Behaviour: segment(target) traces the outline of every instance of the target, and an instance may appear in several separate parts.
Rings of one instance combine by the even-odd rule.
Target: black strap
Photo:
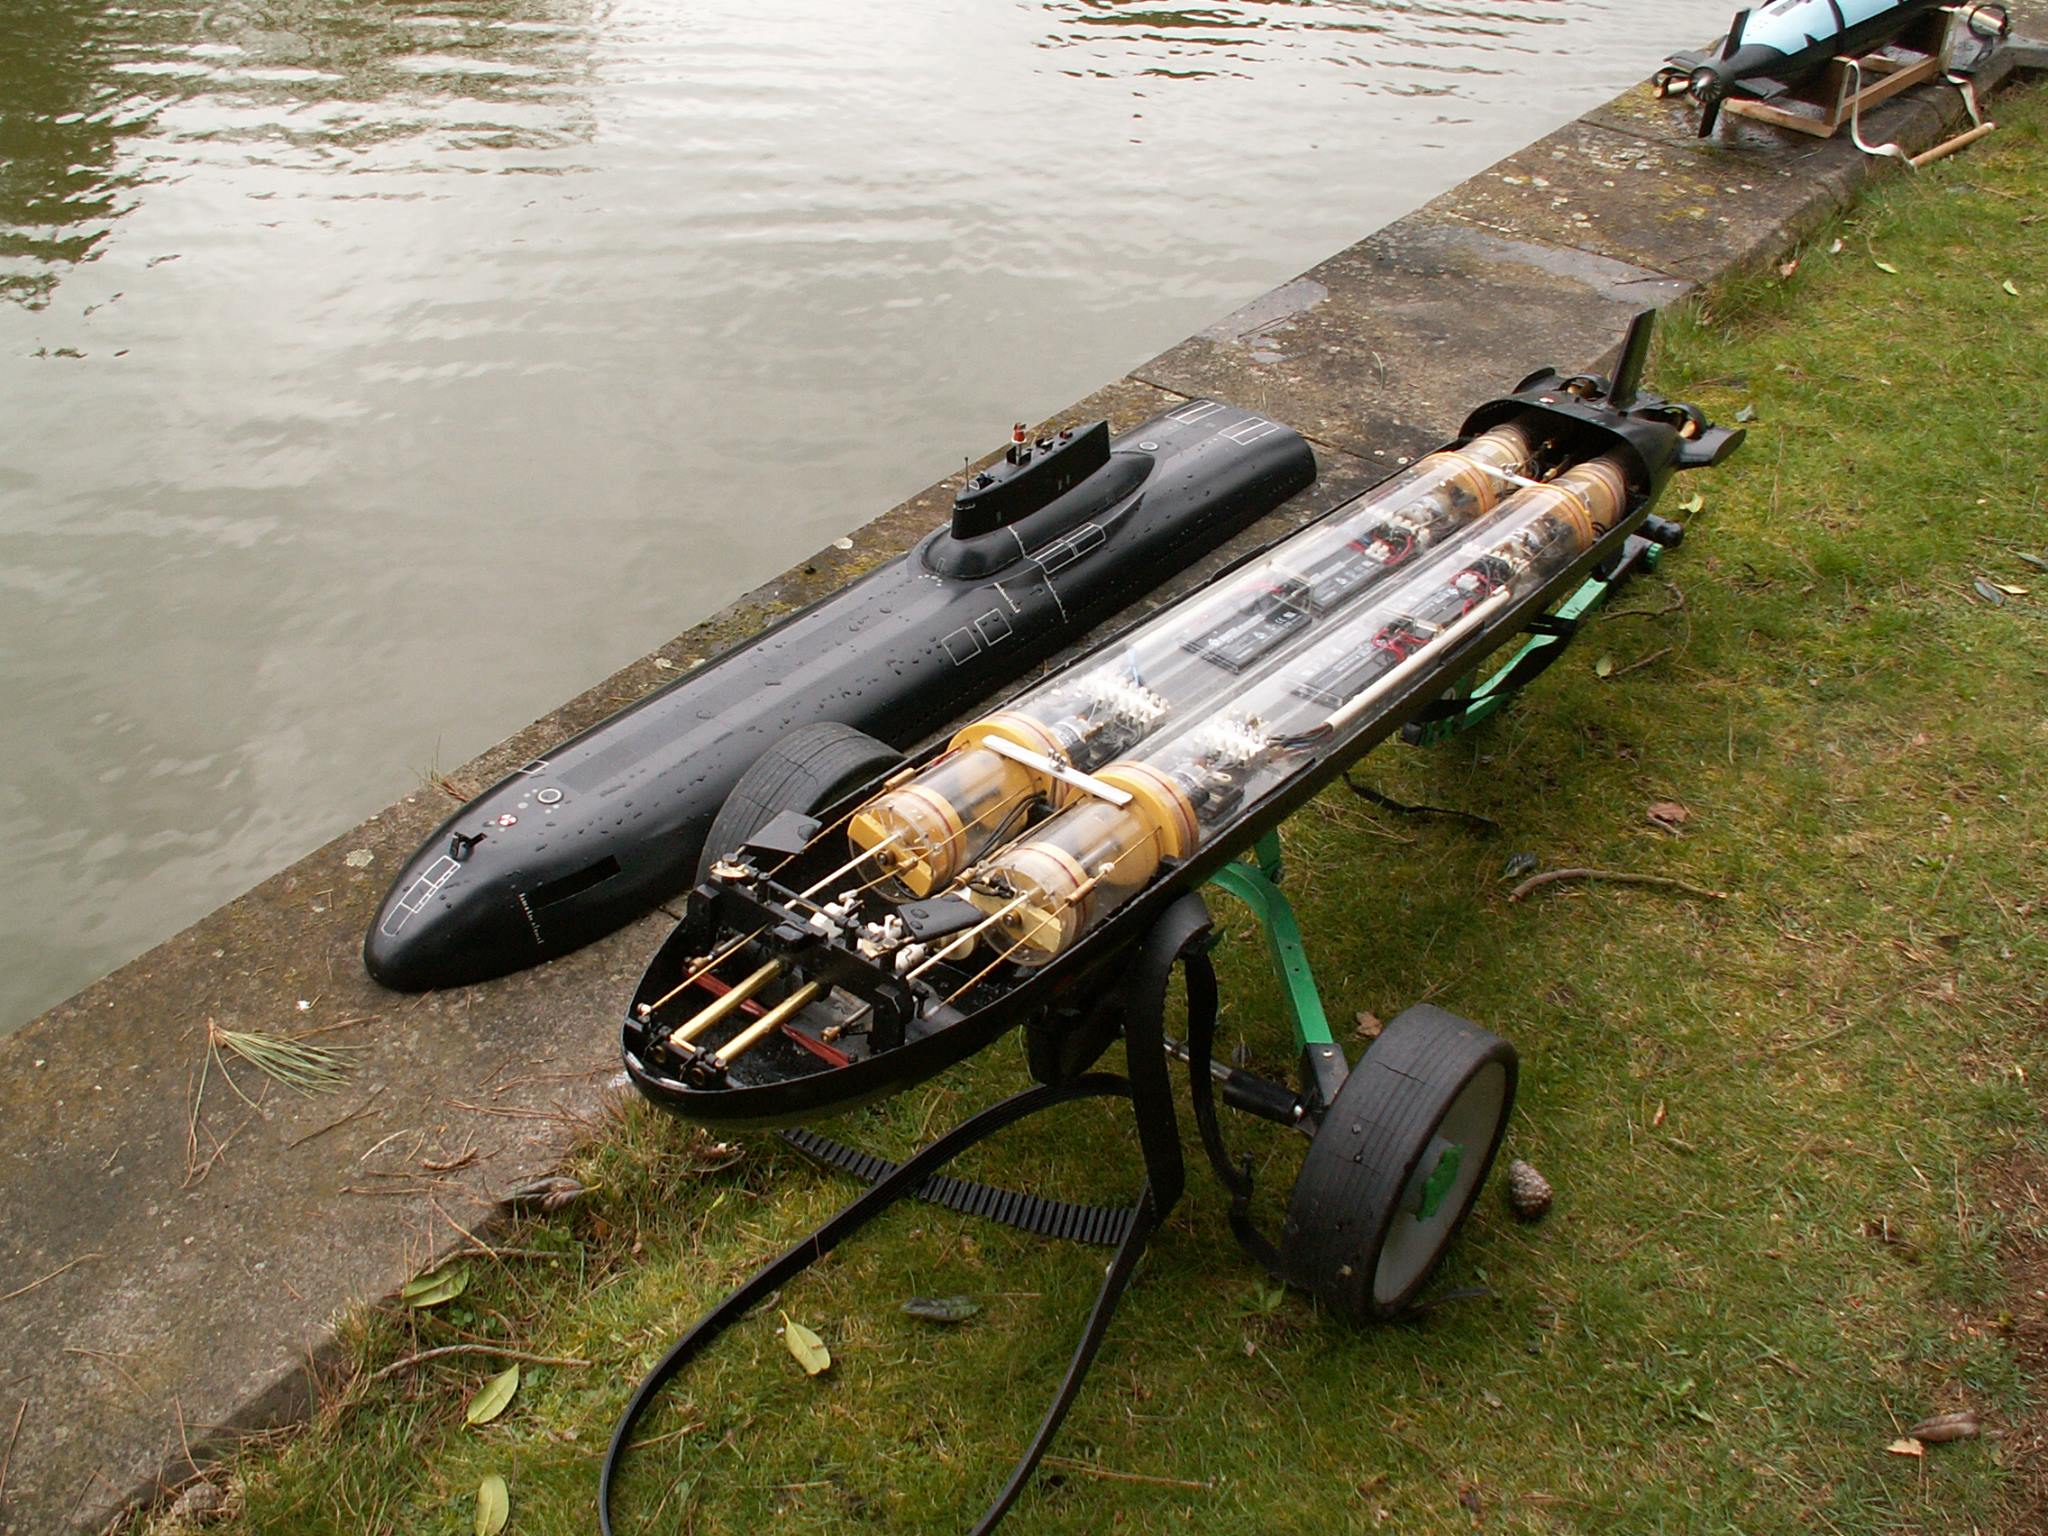
[[[1059,1086],[1036,1086],[980,1112],[903,1162],[810,1234],[795,1243],[706,1313],[640,1381],[616,1425],[602,1463],[599,1494],[599,1526],[602,1536],[614,1536],[610,1507],[618,1467],[633,1429],[660,1391],[727,1329],[777,1289],[835,1249],[839,1243],[896,1202],[912,1194],[940,1168],[988,1136],[1029,1115],[1075,1099],[1132,1094],[1133,1084],[1110,1074],[1087,1074]],[[1008,1510],[1035,1469],[1067,1411],[1100,1344],[1110,1318],[1163,1211],[1148,1180],[1129,1214],[1129,1221],[1063,1381],[1039,1427],[1001,1492],[973,1529],[973,1536],[985,1536]]]
[[[1231,1197],[1228,1219],[1231,1230],[1247,1253],[1277,1279],[1287,1281],[1289,1272],[1279,1249],[1255,1227],[1249,1209],[1254,1187],[1252,1158],[1248,1155],[1234,1165],[1224,1144],[1217,1115],[1213,1080],[1209,1068],[1213,1053],[1218,1012],[1218,991],[1213,967],[1205,954],[1190,957],[1186,964],[1188,1000],[1187,1043],[1192,1108],[1200,1137],[1214,1173]]]
[[[983,1183],[936,1175],[914,1191],[914,1197],[956,1212],[1008,1225],[1032,1235],[1101,1246],[1117,1246],[1126,1236],[1131,1214],[1125,1209],[1041,1198]],[[896,1170],[896,1162],[803,1127],[781,1130],[780,1138],[813,1161],[872,1185]]]

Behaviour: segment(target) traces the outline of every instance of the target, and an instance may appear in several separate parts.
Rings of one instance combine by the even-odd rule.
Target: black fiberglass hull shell
[[[610,932],[692,885],[703,836],[733,783],[768,746],[797,726],[827,720],[847,723],[898,747],[909,747],[1308,486],[1316,472],[1309,445],[1290,429],[1219,401],[1191,401],[1116,439],[1103,466],[1027,517],[965,539],[942,526],[905,554],[528,763],[445,820],[398,875],[365,936],[364,965],[376,981],[406,991],[482,982],[564,954]]]

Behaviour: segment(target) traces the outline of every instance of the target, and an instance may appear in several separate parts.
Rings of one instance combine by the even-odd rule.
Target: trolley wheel
[[[1361,1323],[1388,1320],[1409,1304],[1433,1272],[1478,1196],[1503,1139],[1516,1087],[1517,1058],[1509,1042],[1446,1010],[1422,1003],[1397,1014],[1349,1074],[1312,1141],[1291,1197],[1283,1245],[1295,1279],[1344,1319]]]
[[[712,863],[736,849],[776,815],[791,810],[809,815],[904,762],[903,754],[875,738],[842,723],[826,721],[799,727],[778,739],[736,781],[710,826],[698,862],[698,880],[707,879]]]

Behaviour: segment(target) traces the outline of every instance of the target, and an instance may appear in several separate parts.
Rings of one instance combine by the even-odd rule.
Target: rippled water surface
[[[468,0],[246,0],[183,6],[160,0],[8,0],[0,9],[0,645],[0,1030],[15,1025],[340,830],[988,446],[1010,421],[1052,411],[1588,106],[1725,23],[1729,0],[1226,0],[1193,8],[1102,0]]]

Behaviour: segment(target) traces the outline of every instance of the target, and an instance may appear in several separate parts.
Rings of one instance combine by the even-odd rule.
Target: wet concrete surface
[[[95,1528],[188,1473],[187,1456],[300,1411],[345,1309],[389,1295],[409,1277],[471,1241],[512,1187],[553,1167],[567,1146],[598,1128],[616,1095],[618,1012],[670,920],[659,912],[553,965],[473,988],[414,997],[382,992],[361,972],[359,942],[392,873],[462,797],[907,545],[945,516],[951,490],[936,485],[577,698],[429,788],[407,797],[0,1043],[0,1304],[0,1434],[19,1419],[0,1518],[7,1534]],[[1300,500],[1157,595],[1164,601],[1244,549],[1342,500],[1447,436],[1470,407],[1543,365],[1600,366],[1634,310],[1666,304],[1723,273],[1772,258],[1893,163],[1743,123],[1727,147],[1693,139],[1689,110],[1635,90],[1540,141],[1059,414],[1057,425],[1108,415],[1120,430],[1179,397],[1208,393],[1292,424],[1316,440],[1323,478]],[[346,1050],[353,1069],[340,1092],[302,1098],[239,1071],[239,1093],[207,1059],[208,1027],[319,1032],[313,1042]],[[1872,115],[1865,133],[1924,149],[1961,119],[1954,91],[1928,86]]]

